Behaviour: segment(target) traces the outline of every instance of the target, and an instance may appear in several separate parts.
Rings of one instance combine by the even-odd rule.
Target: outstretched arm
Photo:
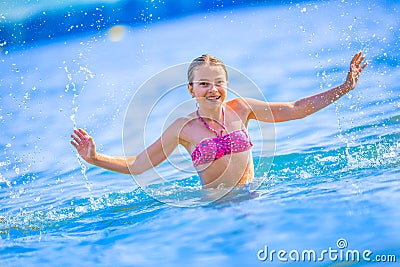
[[[76,149],[80,156],[87,162],[94,165],[110,170],[126,174],[139,174],[156,166],[166,159],[167,156],[172,153],[172,152],[179,143],[179,123],[175,122],[164,132],[160,138],[147,148],[136,156],[130,156],[126,157],[122,156],[111,156],[97,153],[95,143],[92,137],[87,132],[82,129],[73,130],[75,134],[71,135],[72,140],[71,143]]]
[[[265,102],[252,99],[246,100],[251,110],[249,117],[249,119],[254,119],[267,122],[279,122],[293,120],[303,118],[318,111],[331,104],[356,87],[359,79],[359,76],[362,71],[367,65],[367,63],[362,64],[365,58],[360,51],[351,59],[350,69],[347,75],[346,80],[343,84],[318,94],[306,97],[293,102],[273,103],[265,103]]]
[[[81,158],[90,164],[94,165],[110,170],[118,172],[127,174],[129,173],[129,169],[128,165],[136,161],[136,156],[130,157],[110,156],[97,153],[95,143],[93,139],[87,132],[80,128],[74,130],[74,134],[70,136],[73,140],[72,139],[71,143],[76,149]]]

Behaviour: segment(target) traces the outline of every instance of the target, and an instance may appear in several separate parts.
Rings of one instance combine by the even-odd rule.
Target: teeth
[[[211,97],[207,97],[208,100],[216,100],[220,98],[220,96],[215,96]]]

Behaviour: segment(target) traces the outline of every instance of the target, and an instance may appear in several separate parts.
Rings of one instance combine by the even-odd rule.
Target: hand
[[[361,74],[362,70],[366,67],[368,63],[366,62],[365,64],[361,65],[363,61],[365,58],[362,54],[361,50],[360,52],[355,55],[351,61],[350,68],[345,83],[349,88],[349,90],[353,90],[356,86],[358,82],[360,74]]]
[[[74,134],[70,136],[73,140],[72,139],[71,143],[76,149],[80,156],[86,161],[90,163],[96,158],[96,148],[95,143],[93,139],[87,132],[80,128],[74,130]]]

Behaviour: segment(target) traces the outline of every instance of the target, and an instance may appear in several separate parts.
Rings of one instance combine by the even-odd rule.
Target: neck
[[[218,106],[218,107],[211,109],[198,108],[199,114],[201,116],[205,118],[214,120],[218,121],[222,120],[223,114],[222,116],[224,106],[222,105]]]

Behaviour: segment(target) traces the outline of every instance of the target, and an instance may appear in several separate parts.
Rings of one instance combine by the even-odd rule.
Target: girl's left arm
[[[249,117],[247,118],[267,122],[281,122],[303,118],[318,111],[331,104],[356,87],[359,79],[359,76],[362,71],[367,65],[367,63],[362,64],[365,58],[360,51],[353,58],[351,62],[349,71],[345,82],[341,85],[318,94],[306,97],[293,102],[269,103],[253,99],[245,99],[250,110]]]

